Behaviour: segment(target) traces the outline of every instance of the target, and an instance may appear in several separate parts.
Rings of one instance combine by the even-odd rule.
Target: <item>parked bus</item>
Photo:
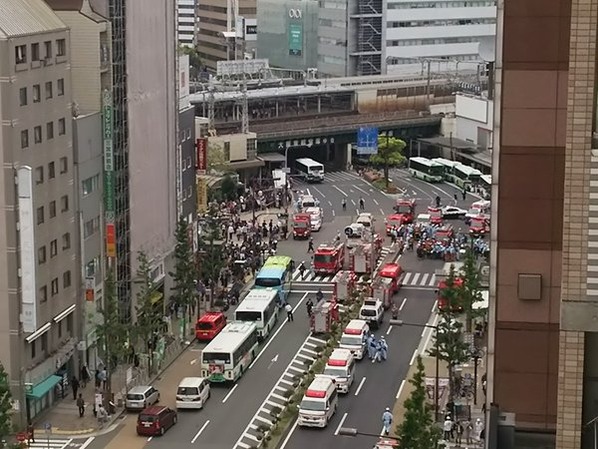
[[[482,175],[482,172],[469,166],[462,164],[460,164],[456,166],[455,165],[454,170],[453,183],[462,189],[467,190],[471,190],[472,184],[478,184]]]
[[[286,301],[290,287],[290,283],[292,275],[292,271],[285,267],[276,265],[274,266],[263,266],[256,277],[253,289],[268,288],[272,288],[278,291],[281,300]]]
[[[251,289],[235,310],[235,321],[252,322],[256,324],[259,341],[266,339],[276,324],[281,304],[281,300],[278,291],[270,288],[266,289]]]
[[[201,376],[210,380],[210,382],[234,382],[238,380],[248,368],[257,354],[258,342],[258,334],[256,324],[251,322],[230,322],[203,350],[201,356]]]
[[[446,159],[442,158],[434,158],[430,160],[439,164],[444,167],[444,178],[446,181],[453,182],[454,172],[454,167],[461,164],[459,163],[461,162]]]
[[[298,174],[304,178],[308,182],[324,182],[324,166],[320,163],[309,158],[300,158],[295,161],[295,167]]]
[[[490,192],[492,184],[492,179],[491,175],[482,175],[480,178],[480,186]]]
[[[412,176],[428,182],[441,182],[444,178],[444,166],[438,163],[422,157],[413,157],[409,159],[409,171]]]

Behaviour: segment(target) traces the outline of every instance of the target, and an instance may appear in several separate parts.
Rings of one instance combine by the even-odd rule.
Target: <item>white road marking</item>
[[[404,307],[407,300],[406,296],[402,301],[399,308],[399,311],[402,311],[403,307]]]
[[[382,208],[378,209],[380,210],[381,215],[385,215],[385,213],[383,209]]]
[[[360,215],[358,214],[360,213],[358,209],[355,209],[356,213],[356,215]]]
[[[394,326],[390,325],[386,333],[387,336],[390,334],[393,328],[393,327]]]
[[[369,193],[366,191],[357,186],[352,186],[357,190],[358,190],[363,193],[369,196]]]
[[[435,326],[437,326],[439,318],[439,315],[434,313],[434,310],[436,310],[436,306],[437,302],[436,300],[432,309],[432,314],[434,315],[434,319],[430,325],[430,327],[426,328],[429,332],[422,350],[422,352],[426,350],[428,347],[435,330]]]
[[[332,214],[334,218],[336,215],[335,211],[336,210],[332,209]]]
[[[328,200],[328,204],[331,206],[332,206],[332,202]]]
[[[417,285],[420,277],[421,273],[414,273],[413,276],[411,284],[413,285]]]
[[[411,277],[413,273],[409,272],[407,272],[403,278],[402,283],[403,285],[408,284]]]
[[[223,398],[222,403],[225,403],[230,397],[234,392],[238,386],[238,384],[235,384],[233,387],[225,397]]]
[[[357,397],[360,392],[366,380],[366,377],[363,377],[358,386],[354,394]]]
[[[262,349],[251,364],[248,369],[251,369],[263,354],[265,351],[274,340],[288,322],[288,317],[270,338],[270,339]],[[293,313],[305,299],[309,292],[305,292],[304,296],[301,298],[296,306],[293,310]]]
[[[153,438],[154,437],[149,437],[147,440],[147,442],[151,442],[151,441]]]
[[[344,413],[343,417],[342,417],[336,430],[334,434],[334,435],[338,435],[348,415],[348,413]]]
[[[429,277],[429,273],[424,273],[421,280],[420,285],[427,285],[428,277]]]
[[[201,434],[209,424],[211,420],[207,420],[204,424],[198,431],[194,437],[191,441],[191,444],[194,444]]]
[[[412,366],[418,354],[417,347],[414,351],[414,352],[410,361],[409,366]]]
[[[85,449],[94,441],[95,437],[89,437],[80,447],[79,449]]]
[[[326,197],[325,196],[318,188],[314,187],[314,189],[321,197],[322,198]]]
[[[332,186],[332,187],[339,191],[342,194],[346,197],[348,196],[346,193],[335,185]]]
[[[400,396],[404,387],[405,383],[405,379],[403,379],[401,383],[397,393],[396,395],[396,399],[399,399]]]
[[[373,202],[377,205],[379,206],[379,202],[374,198],[373,197]]]
[[[190,361],[190,364],[193,365],[196,363],[197,363],[197,359],[194,359]]]
[[[291,438],[298,425],[298,423],[296,420],[294,424],[292,427],[287,436],[280,447],[280,449],[284,449],[287,445]]]

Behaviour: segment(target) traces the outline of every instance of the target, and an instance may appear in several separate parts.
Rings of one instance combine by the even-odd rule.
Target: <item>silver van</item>
[[[158,390],[151,386],[137,386],[129,390],[126,396],[125,407],[128,410],[142,410],[160,401],[160,394]]]

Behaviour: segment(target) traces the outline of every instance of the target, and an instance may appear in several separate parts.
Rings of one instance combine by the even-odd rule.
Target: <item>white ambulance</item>
[[[299,409],[297,422],[299,426],[308,427],[318,427],[322,428],[326,427],[336,411],[338,403],[338,394],[333,380],[328,377],[321,376],[315,378],[306,391],[301,402],[298,407]]]
[[[362,359],[366,350],[366,339],[369,332],[369,324],[364,320],[355,319],[350,321],[344,330],[340,340],[340,348],[350,350],[354,357],[358,360]]]
[[[354,380],[355,372],[355,360],[350,350],[344,349],[335,349],[332,353],[324,369],[323,376],[331,377],[335,382],[338,393],[348,393],[351,386]]]

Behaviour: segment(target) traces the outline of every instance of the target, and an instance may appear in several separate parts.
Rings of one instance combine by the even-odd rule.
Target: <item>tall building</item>
[[[492,270],[488,375],[488,400],[496,404],[502,412],[512,412],[516,429],[556,433],[556,449],[587,448],[594,444],[594,427],[590,423],[598,415],[597,392],[598,323],[595,318],[598,298],[598,215],[598,156],[596,136],[596,46],[598,19],[598,0],[553,0],[535,1],[505,0],[498,10],[498,27],[496,72],[495,144],[493,174]]]
[[[211,71],[216,71],[216,62],[252,57],[255,51],[257,34],[256,20],[257,14],[257,0],[200,0],[198,7],[198,21],[197,44],[198,52],[203,64]]]
[[[195,0],[177,0],[177,35],[179,45],[193,47],[195,42],[196,10]]]
[[[72,136],[70,34],[68,28],[43,0],[0,0],[0,129],[0,153],[3,163],[0,179],[3,193],[0,197],[0,300],[0,361],[8,372],[15,403],[15,421],[21,426],[55,401],[55,385],[61,384],[77,371],[78,365],[74,359],[78,333],[77,312],[79,263],[77,257],[79,246],[75,202]]]
[[[195,108],[190,102],[190,89],[189,82],[190,80],[189,55],[181,55],[179,58],[179,73],[178,80],[179,86],[178,90],[179,94],[178,124],[179,148],[179,179],[178,186],[179,208],[180,206],[179,216],[185,218],[190,225],[194,224],[197,210],[196,177],[196,151],[195,128]]]

